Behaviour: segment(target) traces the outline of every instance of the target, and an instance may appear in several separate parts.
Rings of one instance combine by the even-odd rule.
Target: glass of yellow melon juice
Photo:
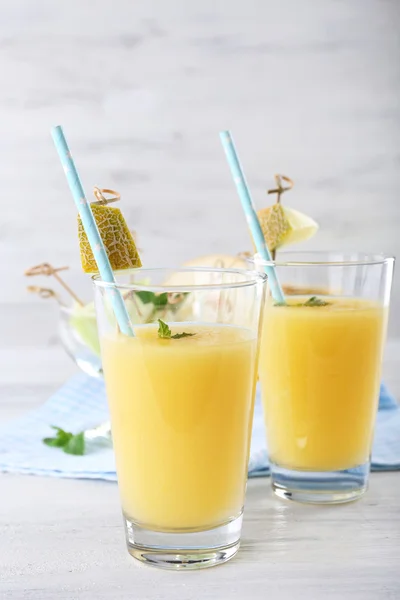
[[[386,332],[394,259],[381,256],[316,252],[279,253],[275,266],[286,297],[287,305],[278,305],[268,294],[265,308],[259,367],[273,490],[279,497],[311,503],[338,503],[356,499],[364,493],[367,487],[370,465],[370,457],[379,392],[382,356]],[[256,257],[258,269],[266,265]]]
[[[129,552],[137,559],[156,566],[173,569],[195,569],[219,564],[233,557],[239,548],[246,483],[257,368],[259,334],[266,287],[266,275],[252,271],[229,269],[141,269],[116,273],[116,285],[104,283],[98,276],[93,277],[103,367],[111,418],[111,424],[119,487]],[[122,295],[134,328],[134,337],[125,336],[119,331],[110,303],[110,295],[119,291]]]

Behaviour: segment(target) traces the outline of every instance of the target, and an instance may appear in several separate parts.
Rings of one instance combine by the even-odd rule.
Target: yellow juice
[[[135,339],[119,335],[102,338],[102,357],[110,409],[120,495],[125,516],[135,522],[159,531],[206,529],[223,523],[240,514],[243,505],[251,430],[255,381],[256,341],[249,330],[228,326],[191,324],[170,324],[172,334],[184,331],[197,335],[179,339],[159,339],[155,325],[135,327]]]
[[[295,306],[308,298],[288,298],[289,306],[274,306],[271,302],[266,305],[259,368],[270,458],[273,462],[289,469],[324,471],[347,469],[363,464],[369,459],[379,392],[382,352],[386,327],[386,310],[381,305],[361,299],[337,298],[324,298],[330,303],[326,306],[313,307]]]

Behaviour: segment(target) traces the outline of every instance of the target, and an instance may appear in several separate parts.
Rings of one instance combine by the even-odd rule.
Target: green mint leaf
[[[61,428],[53,425],[50,427],[56,431],[56,436],[60,438],[63,438],[72,435]]]
[[[157,308],[165,307],[168,303],[168,294],[166,293],[156,294],[152,292],[148,291],[138,291],[134,294],[145,304],[153,304]]]
[[[188,337],[196,335],[195,333],[188,333],[184,332],[182,333],[178,333],[171,336],[172,339],[178,339],[186,337]]]
[[[185,332],[179,333],[172,335],[171,329],[170,328],[167,323],[166,323],[160,319],[158,319],[159,327],[158,332],[158,336],[159,338],[168,339],[179,339],[196,335],[195,333],[187,333]]]
[[[153,303],[156,308],[157,306],[157,308],[166,306],[168,303],[168,295],[166,292],[158,295],[155,294]]]
[[[139,291],[135,292],[137,297],[145,304],[154,303],[155,294],[153,292],[147,291]]]
[[[156,294],[152,292],[148,291],[138,291],[133,293],[140,299],[143,304],[149,304],[153,305],[154,311],[163,310],[167,309],[175,313],[178,310],[188,294],[188,292],[171,294],[166,292],[160,294]]]
[[[71,437],[67,444],[63,448],[63,452],[74,455],[84,455],[85,451],[85,443],[84,434],[85,433],[81,432]]]
[[[48,437],[50,438],[45,438],[42,440],[44,444],[48,445],[50,447],[63,447],[67,442],[63,439],[59,437],[52,437],[54,438]]]
[[[315,296],[311,296],[304,304],[304,306],[309,307],[316,307],[327,306],[329,303]]]
[[[57,432],[55,437],[49,437],[42,439],[43,443],[50,447],[59,448],[63,449],[66,452],[72,454],[77,454],[81,455],[84,454],[84,436],[83,432],[75,435],[70,432],[66,432],[61,428],[54,426],[50,426]]]
[[[285,306],[290,307],[320,307],[329,305],[330,303],[325,301],[321,299],[316,296],[311,296],[306,302],[302,303],[291,304],[287,304],[284,302],[280,302],[274,303],[274,307],[281,307]]]
[[[43,442],[47,445],[53,447],[63,447],[69,441],[73,434],[65,431],[61,428],[54,426],[50,427],[56,431],[56,437],[49,437],[44,439]]]
[[[168,325],[163,321],[160,319],[158,319],[159,326],[158,331],[158,337],[161,338],[166,339],[170,339],[171,337],[171,330]]]

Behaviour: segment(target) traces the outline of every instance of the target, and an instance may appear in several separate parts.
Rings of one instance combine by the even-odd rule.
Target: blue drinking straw
[[[257,215],[236,150],[234,144],[232,137],[229,131],[221,131],[220,137],[240,200],[258,252],[265,261],[272,262],[271,256],[267,247]],[[278,303],[285,303],[285,298],[274,267],[268,264],[264,269],[268,277],[271,291],[274,301]]]
[[[52,127],[52,137],[62,164],[64,171],[84,228],[99,270],[100,275],[103,281],[115,285],[115,280],[108,256],[101,237],[89,203],[86,198],[80,179],[73,160],[61,126]],[[113,310],[115,314],[120,331],[126,335],[134,336],[133,330],[130,321],[129,315],[122,297],[118,289],[114,288],[109,290],[109,294]]]

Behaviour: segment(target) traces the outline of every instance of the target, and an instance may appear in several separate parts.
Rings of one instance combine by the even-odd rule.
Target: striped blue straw
[[[103,281],[115,285],[115,280],[108,256],[101,237],[89,203],[86,198],[80,179],[73,160],[61,126],[52,127],[52,136],[77,208],[79,212],[82,222],[85,231],[98,267],[100,275]],[[130,336],[134,336],[133,330],[130,321],[129,315],[122,297],[118,289],[114,288],[109,292],[113,310],[115,314],[121,332]]]
[[[234,144],[232,137],[229,131],[221,131],[220,137],[240,200],[258,252],[262,259],[269,262],[272,262],[271,256],[267,247],[257,215],[236,150]],[[277,277],[275,269],[272,265],[267,265],[264,269],[269,279],[270,289],[275,302],[284,303],[285,299],[281,286]]]

